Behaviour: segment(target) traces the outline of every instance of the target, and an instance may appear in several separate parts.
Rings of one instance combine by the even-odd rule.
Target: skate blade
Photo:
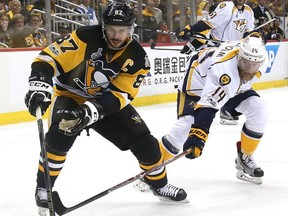
[[[259,185],[263,183],[262,178],[260,177],[252,177],[245,173],[241,170],[237,170],[236,177],[239,179],[250,183]]]
[[[140,180],[135,184],[133,185],[135,189],[136,189],[142,192],[150,191],[150,186],[149,188],[148,184],[144,183],[144,182]]]
[[[161,201],[169,203],[182,204],[186,204],[191,202],[187,199],[186,199],[179,201],[175,201],[165,197],[159,196],[156,197]]]
[[[220,119],[220,124],[225,125],[237,125],[238,123],[238,121],[236,120],[232,120]]]
[[[39,206],[38,211],[39,216],[47,216],[48,214],[48,210],[49,209],[40,207]]]

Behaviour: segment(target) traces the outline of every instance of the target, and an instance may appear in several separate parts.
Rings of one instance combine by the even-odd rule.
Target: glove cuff
[[[53,89],[53,87],[49,84],[48,83],[37,80],[34,80],[29,82],[29,90],[31,91],[42,92],[46,92],[52,95]]]
[[[96,122],[99,118],[99,113],[97,109],[94,104],[88,101],[87,101],[83,104],[87,106],[85,110],[85,116],[88,116],[89,118],[89,122],[88,122],[87,126],[92,124]]]
[[[189,137],[194,136],[199,137],[197,138],[204,140],[202,141],[206,142],[208,138],[208,131],[199,127],[195,125],[192,125],[192,128],[190,130]]]

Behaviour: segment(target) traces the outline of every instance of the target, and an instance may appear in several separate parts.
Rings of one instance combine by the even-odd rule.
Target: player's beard
[[[245,72],[239,68],[238,67],[239,73],[239,74],[241,81],[249,81],[253,79],[256,73],[249,73]]]

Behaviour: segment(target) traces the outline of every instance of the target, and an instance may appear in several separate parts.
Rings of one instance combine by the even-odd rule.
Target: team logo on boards
[[[279,45],[267,45],[265,46],[268,54],[268,65],[267,69],[265,73],[270,73],[270,72],[275,60],[279,47]]]

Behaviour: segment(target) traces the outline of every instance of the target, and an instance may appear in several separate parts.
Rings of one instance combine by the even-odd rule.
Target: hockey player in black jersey
[[[144,121],[130,103],[136,96],[142,81],[149,71],[150,65],[146,52],[132,37],[135,18],[132,8],[127,3],[111,3],[103,15],[103,25],[80,27],[70,35],[51,44],[38,55],[32,64],[32,71],[29,80],[29,91],[26,95],[25,102],[31,114],[35,116],[36,109],[40,107],[44,114],[51,103],[51,108],[49,115],[49,129],[45,136],[45,145],[47,149],[51,182],[53,186],[64,164],[68,152],[83,129],[91,128],[111,142],[121,150],[130,150],[136,157],[142,170],[148,170],[163,162],[163,157],[160,151],[158,141],[150,132]],[[154,194],[160,198],[180,202],[185,202],[187,194],[184,190],[168,183],[165,166],[145,176],[145,180],[150,186]],[[36,201],[41,215],[45,215],[47,211],[47,193],[44,178],[43,158],[40,157],[37,176]],[[54,92],[52,87],[54,84]]]

